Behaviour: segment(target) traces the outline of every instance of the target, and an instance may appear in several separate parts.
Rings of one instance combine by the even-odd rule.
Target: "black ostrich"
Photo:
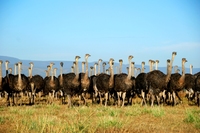
[[[147,84],[149,91],[149,92],[151,99],[151,106],[153,106],[155,98],[156,96],[157,100],[159,106],[160,104],[160,96],[159,94],[165,90],[166,88],[167,90],[167,86],[171,76],[172,66],[173,61],[176,54],[176,52],[173,52],[172,55],[172,59],[171,61],[167,60],[168,65],[167,68],[167,75],[166,75],[162,72],[159,70],[154,70],[148,73],[146,78]]]
[[[188,103],[191,99],[192,101],[193,95],[193,94],[195,86],[195,77],[196,76],[192,75],[192,67],[194,66],[190,65],[190,73],[186,73],[185,76],[185,87],[184,87],[188,93],[189,94],[186,94],[187,99],[188,97]]]
[[[48,98],[47,102],[49,103],[53,103],[54,99],[55,93],[56,92],[58,91],[60,87],[59,86],[59,81],[57,77],[56,78],[55,73],[56,69],[53,70],[53,67],[54,63],[50,63],[51,76],[47,77],[49,76],[45,77],[44,82],[45,86],[44,84],[44,92],[46,96],[48,93]]]
[[[97,76],[95,80],[97,81],[92,80],[96,83],[96,90],[99,95],[100,99],[100,103],[102,106],[102,94],[105,94],[105,106],[107,106],[108,95],[111,90],[113,87],[114,83],[114,79],[113,66],[114,59],[111,58],[109,61],[110,69],[110,75],[106,74],[107,73],[102,73]]]
[[[31,91],[30,100],[30,104],[34,104],[35,102],[35,97],[37,93],[39,96],[39,100],[41,97],[41,92],[43,92],[44,86],[44,81],[43,77],[37,74],[37,75],[32,76],[32,72],[34,64],[33,63],[33,62],[28,63],[32,66],[30,67],[29,72],[30,70],[29,74],[29,78],[30,90],[31,88],[30,93]]]
[[[8,71],[8,66],[9,62],[7,59],[5,62],[6,74],[6,75],[3,79],[6,81],[4,82],[3,83],[3,88],[7,93],[8,94],[7,101],[8,105],[9,105],[11,106],[17,104],[15,103],[15,99],[14,97],[15,91],[13,89],[13,82],[14,76],[13,74],[9,74]],[[15,67],[15,75],[16,73],[16,66],[18,65],[16,62]]]
[[[99,64],[95,63],[93,68],[93,66],[90,67],[91,72],[90,70],[90,83],[88,92],[90,95],[91,100],[92,98],[92,104],[96,103],[97,102],[96,99],[98,95],[98,93],[96,85],[96,76],[97,78],[96,71],[96,66]],[[92,73],[94,70],[94,74]]]
[[[18,62],[18,75],[14,75],[12,83],[13,84],[12,87],[14,88],[10,88],[17,94],[17,99],[19,99],[19,95],[20,95],[22,100],[21,99],[20,105],[22,104],[23,96],[24,91],[27,91],[29,83],[28,77],[23,74],[21,74],[21,70],[22,62]],[[17,101],[18,103],[18,100]]]
[[[137,76],[135,80],[136,84],[136,93],[140,96],[141,96],[142,99],[141,104],[141,105],[145,104],[146,106],[146,99],[148,92],[148,88],[146,79],[147,75],[147,73],[144,73],[144,64],[146,63],[142,62],[142,73],[141,73]],[[151,69],[151,62],[149,66],[150,66]],[[151,61],[150,59],[149,63]]]
[[[80,56],[76,56],[75,59],[76,74],[72,72],[72,73],[63,74],[63,86],[62,90],[63,94],[63,100],[64,98],[63,102],[65,99],[66,94],[68,98],[68,107],[71,107],[72,105],[72,97],[73,95],[78,93],[79,91],[80,82],[79,78],[79,74],[78,61],[80,58]]]
[[[178,73],[176,73],[172,74],[169,82],[168,87],[169,90],[172,94],[173,101],[173,105],[176,105],[176,96],[178,97],[180,101],[182,101],[178,94],[179,91],[183,90],[183,89],[185,86],[185,76],[186,78],[185,73],[185,63],[188,61],[184,58],[182,58],[182,75],[181,75]]]
[[[200,74],[196,76],[195,81],[195,87],[194,91],[195,93],[195,97],[198,107],[200,107]]]
[[[115,75],[114,84],[114,90],[117,92],[118,106],[121,106],[120,101],[121,101],[120,99],[122,98],[122,107],[124,106],[124,102],[126,97],[126,92],[130,91],[132,89],[133,83],[131,79],[132,75],[131,77],[131,60],[133,57],[131,54],[128,58],[129,62],[129,70],[128,75],[124,73],[119,74]]]
[[[85,106],[86,104],[86,98],[85,96],[89,89],[90,85],[90,79],[88,75],[88,57],[90,57],[89,53],[88,55],[87,53],[85,56],[85,62],[81,64],[83,64],[83,66],[84,66],[85,63],[86,67],[86,71],[84,73],[84,68],[85,67],[82,67],[82,73],[79,74],[79,78],[80,82],[81,83],[79,87],[80,87],[79,90],[78,94],[79,96],[79,105],[82,97],[84,101]]]

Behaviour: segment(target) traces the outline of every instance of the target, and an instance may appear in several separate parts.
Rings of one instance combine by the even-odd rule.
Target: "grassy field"
[[[63,105],[56,103],[51,105],[39,104],[31,106],[16,106],[12,107],[0,106],[0,132],[5,133],[13,132],[20,133],[67,133],[75,133],[79,132],[86,133],[91,133],[95,132],[100,133],[104,132],[108,133],[119,132],[121,133],[126,132],[143,132],[154,132],[169,133],[173,132],[188,133],[188,132],[195,133],[200,132],[200,109],[195,105],[188,105],[186,99],[183,103],[174,107],[168,106],[154,106],[156,107],[145,106],[141,107],[138,103],[134,104],[131,106],[120,107],[110,106],[106,107],[98,105],[79,106],[75,106],[71,108],[68,108],[67,105]]]

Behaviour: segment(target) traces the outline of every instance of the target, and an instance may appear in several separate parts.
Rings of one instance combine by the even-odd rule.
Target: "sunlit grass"
[[[20,106],[6,107],[4,106],[0,107],[0,131],[9,132],[17,132],[41,133],[45,132],[52,133],[75,133],[80,132],[84,133],[103,132],[156,132],[200,132],[200,109],[196,106],[189,106],[186,104],[179,105],[174,107],[168,106],[157,106],[153,107],[147,106],[140,106],[140,104],[134,104],[131,106],[126,106],[122,108],[121,107],[111,106],[104,107],[96,104],[87,106],[73,106],[72,108],[68,108],[67,105],[63,105],[55,103],[50,105],[43,104],[45,105],[40,104],[31,106]]]

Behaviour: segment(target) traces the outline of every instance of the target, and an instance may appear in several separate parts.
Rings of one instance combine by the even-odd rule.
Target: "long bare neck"
[[[145,72],[144,69],[144,63],[142,63],[142,67],[141,72],[144,73]]]
[[[96,75],[96,65],[94,65],[94,75]]]
[[[114,82],[114,73],[113,66],[112,62],[108,63],[110,64],[109,70],[110,68],[110,73],[109,84],[110,88],[113,88]]]
[[[135,76],[134,72],[135,68],[134,62],[132,62],[131,65],[131,75],[134,76]]]
[[[31,68],[28,69],[29,73],[29,77],[32,78],[31,69]]]
[[[82,73],[86,72],[84,70],[84,63],[82,63]]]
[[[170,67],[171,67],[170,61],[168,59],[167,64],[167,71],[166,80],[165,78],[166,83],[168,83],[170,79],[171,75]]]
[[[119,74],[122,73],[122,62],[120,62],[119,70]]]
[[[18,63],[18,81],[22,80],[21,79],[21,65],[22,64]]]
[[[18,74],[17,73],[17,65],[15,63],[14,68],[15,66],[14,75]]]
[[[131,60],[129,58],[129,67],[127,79],[131,79]]]
[[[149,62],[149,70],[151,73],[152,69],[152,64],[150,60]]]
[[[185,65],[184,64],[186,63],[182,62],[182,73],[181,80],[184,80],[185,78]]]
[[[86,57],[85,61],[86,67],[85,78],[88,78],[88,59]]]
[[[76,79],[80,78],[79,77],[79,72],[78,61],[76,61]]]

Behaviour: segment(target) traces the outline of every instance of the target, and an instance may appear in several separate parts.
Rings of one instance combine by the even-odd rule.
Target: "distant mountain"
[[[3,74],[4,77],[5,75],[5,66],[4,64],[7,59],[10,63],[9,64],[9,68],[12,68],[14,74],[14,67],[15,63],[19,62],[20,60],[22,63],[22,73],[26,75],[28,75],[28,69],[30,66],[30,64],[28,63],[33,62],[34,64],[33,71],[33,75],[38,74],[39,74],[44,77],[45,77],[45,70],[47,70],[47,65],[51,64],[50,63],[50,62],[54,62],[55,63],[54,68],[58,68],[57,75],[61,74],[60,73],[60,63],[61,61],[45,61],[27,60],[22,60],[17,58],[6,56],[0,56],[0,60],[4,61],[3,62],[2,68]],[[63,72],[64,73],[72,72],[71,71],[71,66],[73,65],[73,61],[62,61],[64,63]],[[120,63],[116,62],[114,64],[114,73],[117,73],[117,69]],[[125,73],[127,73],[127,70],[128,64],[123,64],[122,68],[124,69],[122,71]],[[158,69],[164,73],[166,73],[167,68],[165,67],[158,67]],[[200,71],[200,68],[193,68],[193,72],[194,74]],[[81,64],[82,60],[80,60],[79,63],[79,72],[83,71],[82,70],[81,68],[82,66]],[[145,67],[145,72],[147,72],[149,71],[149,67],[147,64]],[[95,62],[89,62],[89,67],[94,65]],[[141,68],[141,65],[135,64],[136,69],[137,68]],[[189,68],[186,68],[186,73],[190,73]],[[106,69],[110,66],[106,65]],[[102,71],[102,65],[101,67],[101,73]],[[108,63],[108,61],[104,61],[107,63]],[[137,74],[136,70],[135,73],[136,74]],[[179,69],[181,70],[180,66]]]

